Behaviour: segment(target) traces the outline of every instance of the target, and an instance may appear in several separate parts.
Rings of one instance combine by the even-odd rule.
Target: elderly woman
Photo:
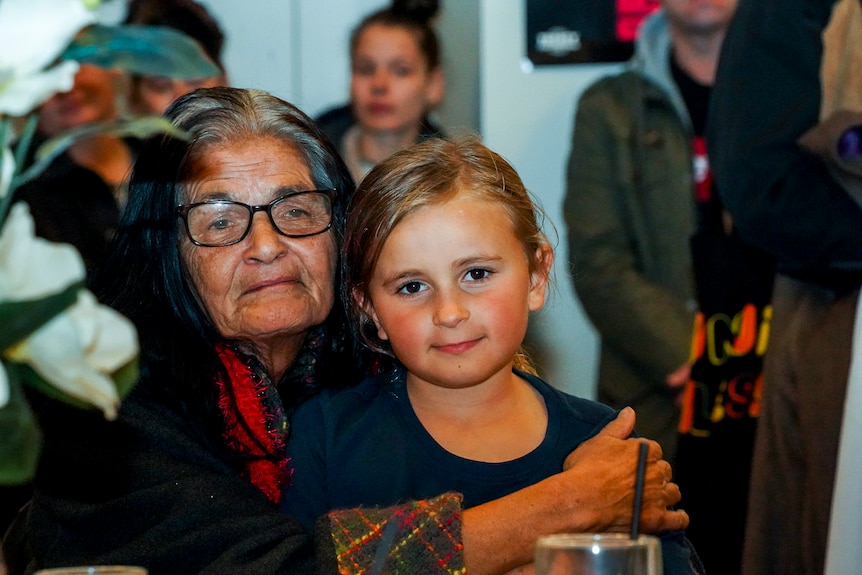
[[[46,401],[39,409],[47,440],[32,504],[5,541],[13,574],[29,558],[29,568],[79,564],[116,563],[144,565],[151,575],[193,573],[355,573],[378,565],[386,572],[429,573],[500,573],[530,561],[535,537],[548,532],[625,529],[631,520],[638,440],[627,439],[635,419],[629,410],[569,457],[566,471],[497,501],[463,511],[456,493],[391,508],[334,511],[320,519],[314,536],[277,510],[278,493],[290,474],[283,447],[287,434],[304,432],[289,426],[288,410],[320,387],[351,384],[363,368],[355,357],[336,302],[339,240],[344,202],[353,187],[343,162],[312,121],[292,106],[266,93],[228,88],[199,90],[178,100],[166,115],[190,135],[189,141],[165,139],[146,144],[133,173],[129,203],[105,275],[103,298],[137,323],[141,342],[140,379],[115,421]],[[680,498],[657,444],[651,443],[641,528],[646,531],[685,528],[687,515],[666,509]]]

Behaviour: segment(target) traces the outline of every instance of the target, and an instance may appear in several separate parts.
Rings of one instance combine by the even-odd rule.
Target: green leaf
[[[5,191],[5,195],[0,195],[0,229],[5,221],[14,196],[14,172],[17,171],[20,164],[17,159],[13,155],[13,160],[16,164],[13,168],[13,177],[9,188]],[[0,172],[3,168],[3,150],[9,144],[13,137],[12,123],[10,118],[6,118],[0,115]],[[4,190],[0,189],[0,194],[4,194]],[[2,180],[2,174],[0,174],[0,180]],[[0,181],[1,186],[3,181]]]
[[[31,480],[35,472],[41,447],[42,436],[30,407],[23,393],[17,371],[12,365],[7,370],[10,387],[10,398],[8,403],[0,409],[0,467],[0,485],[12,485],[23,484]]]
[[[116,371],[112,375],[118,394],[121,399],[129,392],[137,381],[138,375],[138,359],[137,357]]]
[[[77,141],[98,134],[108,134],[120,137],[133,137],[142,139],[159,134],[165,134],[178,139],[188,139],[188,134],[175,126],[166,118],[158,116],[144,117],[110,123],[89,123],[66,131],[59,135],[44,142],[36,151],[34,155],[34,162],[25,171],[14,178],[12,183],[13,187],[18,187],[38,176],[57,157]]]
[[[34,111],[27,116],[26,121],[16,144],[15,149],[15,158],[16,166],[23,166],[32,141],[37,130],[39,117],[38,112]]]
[[[0,324],[3,328],[0,332],[0,350],[5,350],[20,342],[30,335],[43,325],[70,306],[77,300],[78,291],[83,287],[83,283],[77,282],[60,292],[37,300],[32,300],[11,302],[7,301],[0,302]]]
[[[65,60],[73,60],[108,68],[118,68],[134,74],[170,77],[184,79],[207,78],[220,75],[221,71],[207,56],[199,44],[186,35],[174,29],[161,26],[129,25],[112,26],[94,25],[82,31],[60,57]]]

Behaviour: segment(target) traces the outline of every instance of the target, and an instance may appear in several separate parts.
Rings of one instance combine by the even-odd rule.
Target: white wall
[[[226,35],[224,62],[232,85],[266,90],[297,105],[311,115],[315,115],[327,107],[344,102],[347,96],[349,75],[348,38],[350,30],[364,15],[386,3],[379,0],[200,0],[219,22]]]
[[[619,65],[567,65],[525,70],[526,14],[524,0],[480,0],[480,19],[481,24],[480,123],[485,143],[505,157],[515,166],[530,191],[539,198],[556,232],[550,226],[545,230],[553,241],[556,237],[555,289],[547,306],[533,318],[528,343],[539,361],[541,371],[554,385],[575,394],[593,398],[596,377],[597,339],[594,330],[586,319],[574,294],[566,263],[568,256],[561,207],[565,186],[565,165],[569,150],[575,103],[582,90],[600,76],[618,70]]]
[[[388,0],[200,0],[220,23],[226,35],[225,62],[231,83],[236,86],[264,89],[295,104],[312,116],[347,100],[349,81],[349,34],[364,16],[388,4]],[[478,0],[444,0],[437,26],[443,46],[443,64],[447,79],[447,97],[437,115],[444,125],[478,129],[478,93],[475,82],[478,71]]]

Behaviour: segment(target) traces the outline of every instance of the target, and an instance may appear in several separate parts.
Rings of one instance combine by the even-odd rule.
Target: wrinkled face
[[[323,322],[333,305],[336,258],[336,244],[331,230],[306,238],[290,238],[277,233],[265,212],[255,212],[249,234],[239,243],[223,247],[202,247],[194,245],[183,230],[181,234],[181,252],[193,284],[206,311],[224,338],[251,342],[261,347],[279,345],[281,341],[300,342],[308,329]],[[216,145],[205,151],[184,200],[185,204],[215,199],[228,199],[252,205],[266,204],[288,192],[315,189],[309,168],[303,158],[295,148],[275,138],[255,137],[250,139]]]
[[[117,73],[92,65],[82,64],[76,74],[73,87],[70,91],[56,94],[43,103],[40,109],[39,127],[44,134],[51,136],[89,122],[114,120],[117,114],[115,98],[115,84]]]
[[[417,130],[420,122],[429,109],[439,103],[443,90],[443,80],[439,70],[431,71],[413,35],[402,27],[373,24],[366,28],[359,37],[352,58],[352,71],[350,93],[354,111],[360,126],[369,131],[396,131]]]
[[[708,34],[726,29],[731,20],[738,0],[662,0],[662,5],[670,22],[675,26],[690,33]]]
[[[221,85],[223,81],[220,76],[199,79],[183,80],[158,76],[141,76],[134,79],[130,101],[130,106],[135,113],[142,115],[162,115],[174,100],[196,89],[213,87]]]
[[[380,338],[390,342],[394,353],[408,370],[408,382],[422,382],[449,388],[462,388],[480,384],[493,378],[510,375],[513,359],[526,333],[529,312],[540,309],[544,302],[547,271],[531,274],[523,246],[514,233],[512,223],[505,209],[487,200],[460,194],[442,204],[426,206],[406,217],[392,230],[383,247],[369,285],[372,307],[367,309],[375,320]]]

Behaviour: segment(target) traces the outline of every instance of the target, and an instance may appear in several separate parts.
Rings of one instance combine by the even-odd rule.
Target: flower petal
[[[38,330],[29,338],[8,353],[11,360],[29,363],[40,376],[66,393],[101,408],[107,418],[114,418],[119,400],[117,390],[110,374],[131,361],[138,353],[137,334],[131,322],[108,307],[100,305],[90,292],[81,289],[77,302],[67,311],[57,316]]]
[[[96,16],[95,12],[89,10],[82,0],[1,0],[0,5],[0,71],[15,70],[15,76],[26,76],[39,71],[50,64],[68,45],[78,31],[95,20]]]
[[[126,318],[107,306],[99,305],[92,293],[83,289],[79,294],[78,302],[70,308],[69,313],[75,324],[85,350],[88,364],[99,371],[110,373],[115,371],[132,360],[138,353],[137,334],[133,324]]]
[[[20,346],[16,347],[13,359],[17,361],[27,361],[39,375],[62,391],[100,408],[108,419],[115,417],[119,398],[113,382],[109,377],[92,368],[86,361],[85,352],[74,322],[67,312],[56,317],[36,332]]]
[[[10,301],[18,301],[37,298],[56,293],[74,283],[82,281],[85,276],[85,267],[79,253],[71,245],[52,242],[34,236],[34,224],[27,205],[21,201],[12,206],[8,218],[0,232],[0,299]]]
[[[12,77],[5,87],[0,88],[0,114],[7,114],[13,116],[23,116],[41,104],[55,93],[69,91],[74,83],[74,78],[79,68],[78,62],[65,61],[50,69],[40,73],[20,74]]]

